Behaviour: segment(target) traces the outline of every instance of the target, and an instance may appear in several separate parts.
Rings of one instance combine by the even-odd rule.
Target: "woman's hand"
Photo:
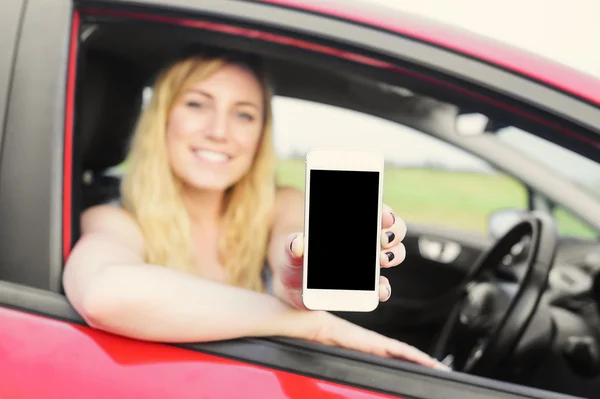
[[[295,308],[306,308],[302,302],[303,258],[304,253],[303,242],[303,237],[301,233],[296,233],[289,236],[283,249],[285,253],[285,259],[278,274],[279,278],[274,283],[274,294],[282,300]],[[406,252],[402,242],[406,233],[406,226],[403,220],[395,216],[391,208],[384,204],[382,215],[382,229],[380,262],[382,268],[388,268],[396,266],[404,260]],[[386,277],[380,275],[379,288],[380,301],[385,302],[391,297],[391,285]]]
[[[447,371],[452,371],[449,367],[416,348],[405,343],[385,336],[361,327],[342,319],[327,312],[317,311],[309,313],[312,335],[308,339],[321,343],[345,348],[379,356],[390,358],[402,359],[425,366]]]

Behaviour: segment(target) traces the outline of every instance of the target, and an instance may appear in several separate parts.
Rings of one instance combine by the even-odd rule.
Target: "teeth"
[[[228,160],[229,158],[226,154],[215,152],[203,150],[197,150],[196,152],[195,150],[195,155],[199,157],[208,161],[219,162],[224,162]]]

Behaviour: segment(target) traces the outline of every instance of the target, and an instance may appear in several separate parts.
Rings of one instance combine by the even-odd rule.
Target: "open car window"
[[[424,224],[486,235],[489,215],[494,211],[505,208],[527,209],[527,195],[524,185],[514,178],[499,171],[482,158],[414,128],[368,114],[330,105],[284,97],[277,97],[274,102],[275,119],[274,123],[276,149],[279,157],[278,176],[279,183],[304,189],[304,158],[310,148],[319,146],[332,147],[351,147],[375,149],[383,154],[386,162],[384,180],[384,202],[391,207],[409,223]]]

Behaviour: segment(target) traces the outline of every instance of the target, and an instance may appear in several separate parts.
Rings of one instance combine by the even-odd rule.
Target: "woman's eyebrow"
[[[204,91],[198,89],[190,88],[192,89],[188,89],[187,92],[191,92],[197,94],[199,94],[208,98],[213,99],[214,97],[208,93]]]
[[[193,93],[201,95],[212,100],[214,100],[214,96],[209,93],[199,89],[191,88],[186,91]],[[260,110],[260,106],[255,102],[248,100],[242,100],[236,102],[236,105],[243,106],[250,106]]]

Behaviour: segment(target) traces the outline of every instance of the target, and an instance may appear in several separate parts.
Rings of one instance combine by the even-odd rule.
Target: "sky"
[[[499,1],[481,0],[361,0],[365,3],[379,4],[456,26],[524,49],[559,62],[600,78],[600,0],[503,0]]]
[[[456,26],[524,49],[600,78],[600,0],[504,0],[500,1],[472,0],[360,0],[366,3],[380,4]],[[433,159],[448,168],[469,169],[485,172],[489,170],[489,166],[469,154],[406,127],[354,112],[293,99],[275,98],[274,103],[274,114],[275,142],[278,153],[284,158],[296,152],[304,153],[312,147],[337,145],[341,142],[348,146],[378,149],[383,152],[387,160],[399,164],[420,165]],[[571,177],[579,177],[595,185],[600,181],[600,165],[561,153],[560,149],[538,145],[536,155],[543,151],[542,160],[551,158],[560,163],[561,171]],[[531,139],[517,131],[504,137],[519,140],[531,148]]]

